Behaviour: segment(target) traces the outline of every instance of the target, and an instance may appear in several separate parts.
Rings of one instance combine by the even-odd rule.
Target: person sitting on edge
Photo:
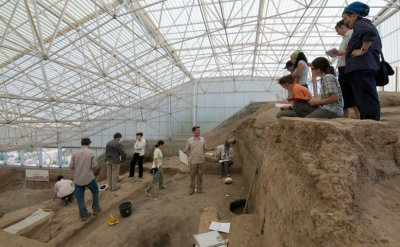
[[[61,200],[63,205],[70,205],[73,200],[73,197],[75,189],[74,186],[74,182],[70,180],[67,180],[61,175],[57,177],[57,181],[58,181],[54,186],[54,195],[53,200],[54,202],[57,197],[58,196]]]
[[[231,177],[230,176],[228,172],[228,167],[232,165],[233,163],[233,150],[230,146],[230,142],[226,140],[224,149],[222,149],[221,154],[221,161],[219,165],[219,178],[222,178],[222,172],[223,166],[225,169],[225,173],[227,177]]]
[[[321,77],[321,84],[320,95],[319,99],[311,99],[306,102],[295,102],[294,107],[295,112],[301,117],[312,118],[341,118],[343,115],[343,108],[344,104],[341,89],[335,73],[334,69],[326,58],[322,57],[317,57],[312,63],[312,68],[313,76]]]
[[[278,79],[278,83],[284,88],[291,91],[291,95],[290,96],[291,98],[310,99],[313,97],[312,96],[308,89],[305,87],[294,83],[294,77],[291,75],[287,75]],[[293,109],[294,101],[292,101],[292,106],[285,106],[281,107],[281,111],[277,113],[276,117],[279,119],[281,117],[300,117]]]

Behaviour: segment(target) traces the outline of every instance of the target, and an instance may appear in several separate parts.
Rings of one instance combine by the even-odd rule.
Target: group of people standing
[[[291,60],[286,63],[286,68],[291,74],[283,77],[278,80],[279,84],[288,91],[288,97],[291,101],[291,106],[283,106],[277,116],[277,118],[284,117],[331,118],[338,118],[342,117],[349,118],[351,109],[353,107],[357,119],[370,119],[380,121],[380,107],[378,95],[376,87],[376,78],[380,65],[380,57],[382,46],[378,31],[371,21],[365,18],[369,13],[369,6],[360,2],[354,2],[345,8],[342,15],[343,19],[336,24],[335,29],[339,35],[344,36],[339,49],[335,54],[338,56],[338,63],[339,79],[337,78],[335,70],[326,58],[322,57],[318,57],[309,64],[304,53],[299,50],[290,55]],[[319,99],[312,99],[311,93],[308,91],[307,82],[308,68],[310,65],[313,76],[321,78],[321,85]]]
[[[95,152],[89,149],[92,141],[88,138],[83,138],[81,141],[82,148],[73,152],[69,168],[74,171],[74,184],[71,180],[66,180],[60,175],[54,189],[54,201],[57,196],[61,198],[64,205],[69,205],[72,201],[74,191],[75,191],[78,204],[79,212],[82,221],[86,221],[92,214],[97,215],[101,210],[99,203],[99,189],[94,174],[97,168],[97,158]],[[200,126],[192,127],[193,137],[189,139],[183,152],[189,153],[190,175],[189,195],[193,195],[195,191],[195,183],[197,178],[197,193],[203,193],[203,182],[202,177],[204,169],[204,152],[217,150],[215,147],[209,148],[205,145],[204,137],[200,137]],[[122,137],[122,133],[114,133],[114,139],[106,143],[106,162],[108,187],[109,191],[116,191],[120,167],[120,163],[130,157],[126,153],[123,146],[120,142]],[[146,194],[149,195],[154,185],[159,182],[159,189],[164,189],[168,187],[164,185],[162,164],[163,157],[162,150],[165,144],[161,139],[155,146],[153,157],[153,178],[145,190]],[[143,137],[143,133],[140,132],[136,134],[136,142],[134,146],[134,154],[130,163],[129,177],[134,177],[136,163],[138,162],[139,170],[138,179],[143,178],[143,160],[145,152],[146,141]],[[220,165],[220,173],[222,178],[222,167],[225,167],[225,171],[228,177],[228,166],[232,165],[233,151],[228,141],[223,151],[222,156],[224,160]],[[88,212],[85,203],[84,196],[86,187],[90,190],[93,198],[92,207],[92,213]]]

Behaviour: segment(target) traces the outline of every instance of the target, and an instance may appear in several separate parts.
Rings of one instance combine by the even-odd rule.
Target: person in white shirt
[[[136,134],[136,138],[137,140],[134,146],[134,155],[130,163],[130,170],[129,177],[134,177],[136,162],[138,162],[139,171],[139,175],[138,178],[142,178],[143,176],[143,158],[144,158],[146,142],[144,138],[143,139],[143,134],[144,133],[140,132]]]
[[[158,169],[155,172],[152,180],[148,186],[145,190],[145,191],[148,196],[152,195],[150,193],[154,185],[158,182],[159,182],[159,189],[164,189],[168,187],[163,185],[163,176],[162,161],[163,155],[161,150],[162,150],[164,146],[164,143],[161,139],[155,146],[156,148],[154,152],[153,167],[154,169]]]
[[[232,165],[233,163],[233,150],[230,146],[230,142],[226,140],[225,144],[224,149],[221,150],[221,161],[219,165],[219,178],[222,178],[222,171],[224,167],[225,169],[225,173],[227,177],[231,177],[230,176],[228,172],[228,167]]]
[[[58,182],[54,185],[54,195],[53,200],[54,202],[57,197],[61,198],[62,204],[65,205],[70,205],[73,200],[73,196],[75,188],[74,186],[74,182],[70,180],[65,180],[63,176],[58,176],[57,179]]]

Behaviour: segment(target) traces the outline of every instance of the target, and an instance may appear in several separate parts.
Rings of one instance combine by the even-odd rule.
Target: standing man
[[[206,147],[205,142],[203,137],[200,137],[200,127],[195,125],[192,129],[194,136],[189,139],[183,152],[186,153],[189,151],[189,162],[191,179],[190,180],[190,187],[189,185],[190,190],[189,194],[192,195],[194,194],[195,186],[196,174],[197,176],[197,191],[200,195],[203,192],[202,187],[202,181],[204,157],[204,150],[209,151],[213,151],[217,149],[214,147],[210,148]]]
[[[108,185],[110,190],[112,191],[116,191],[117,189],[117,180],[119,175],[120,165],[120,161],[121,161],[125,160],[128,156],[125,152],[125,151],[120,141],[122,137],[123,136],[119,133],[115,133],[114,136],[114,140],[109,141],[106,145],[106,159],[107,175]]]
[[[95,151],[89,150],[89,147],[92,141],[88,138],[83,138],[81,141],[82,148],[78,150],[73,152],[70,163],[69,168],[74,171],[74,178],[76,195],[78,203],[79,211],[82,221],[86,221],[91,214],[86,208],[85,205],[84,194],[85,196],[85,186],[91,191],[93,199],[92,205],[93,213],[96,216],[101,210],[99,203],[99,191],[95,177],[93,172],[97,169],[97,163]]]
[[[335,29],[338,35],[342,36],[343,38],[338,50],[335,54],[338,56],[338,60],[337,65],[339,73],[339,78],[338,76],[340,86],[342,90],[342,94],[344,102],[343,115],[344,118],[350,118],[350,112],[352,107],[355,112],[357,120],[360,118],[360,114],[354,100],[353,92],[350,74],[345,72],[345,61],[346,49],[349,41],[354,31],[350,29],[342,19],[336,24]]]
[[[69,205],[70,205],[73,200],[73,196],[75,188],[73,181],[69,180],[65,180],[63,176],[61,175],[57,177],[57,181],[58,181],[54,186],[54,195],[53,200],[54,202],[58,195],[58,197],[61,198],[62,204],[66,206]]]
[[[143,176],[143,158],[144,158],[146,142],[144,138],[143,139],[143,134],[144,133],[140,132],[136,134],[136,138],[137,140],[134,146],[134,155],[130,163],[130,172],[129,177],[134,177],[136,163],[138,160],[138,164],[139,172],[138,178],[142,178]]]

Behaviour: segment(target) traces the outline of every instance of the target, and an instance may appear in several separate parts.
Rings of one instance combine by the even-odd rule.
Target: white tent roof
[[[348,1],[338,0],[269,0],[171,0],[167,1],[131,0],[0,0],[0,82],[1,88],[0,149],[11,148],[17,140],[26,139],[26,144],[35,146],[42,141],[34,138],[25,138],[39,129],[51,136],[65,130],[81,133],[80,127],[85,123],[107,121],[129,109],[141,109],[154,110],[147,101],[158,94],[175,95],[177,86],[198,82],[206,78],[221,77],[225,78],[256,77],[276,78],[282,75],[284,65],[293,51],[300,49],[310,58],[324,56],[325,51],[338,45],[342,39],[335,32],[334,27]],[[365,1],[371,6],[370,17],[377,25],[399,9],[398,1],[384,0]]]

